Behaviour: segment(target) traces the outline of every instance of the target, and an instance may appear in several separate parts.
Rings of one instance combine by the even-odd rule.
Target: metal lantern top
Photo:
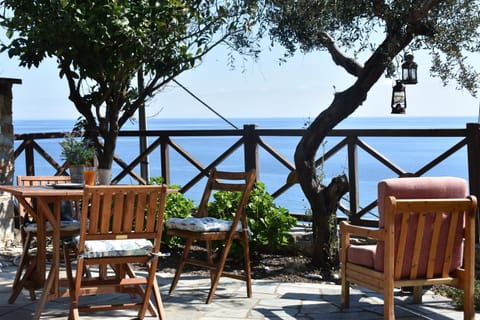
[[[409,54],[407,54],[402,65],[402,83],[405,84],[417,84],[417,64],[412,60],[414,59],[413,55]]]

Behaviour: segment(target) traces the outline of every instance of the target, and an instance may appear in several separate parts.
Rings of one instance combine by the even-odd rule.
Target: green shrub
[[[265,248],[274,249],[288,243],[288,232],[296,223],[296,218],[290,215],[287,209],[276,205],[272,196],[266,191],[263,183],[258,182],[252,190],[246,210],[247,218],[247,222],[251,231],[250,244],[251,248]],[[208,212],[209,216],[218,218],[231,220],[235,213],[235,209],[239,201],[240,194],[237,192],[216,191],[213,195],[213,199],[208,205]],[[164,221],[171,217],[177,217],[182,218],[191,217],[196,208],[193,201],[186,198],[182,193],[169,193],[167,198]],[[172,237],[167,235],[167,229],[164,225],[164,231],[162,237],[162,248],[173,249],[181,244],[181,239],[177,237]],[[241,254],[237,243],[233,244],[231,251],[233,255]],[[158,184],[162,183],[163,179],[159,178],[152,178],[150,182],[153,184]],[[180,188],[174,185],[169,188]]]
[[[248,224],[251,231],[250,244],[253,248],[265,248],[274,249],[288,243],[288,232],[292,227],[296,225],[297,219],[290,215],[287,209],[276,205],[273,198],[265,189],[265,185],[261,182],[257,182],[252,190],[246,210]],[[235,209],[239,200],[240,193],[219,191],[213,194],[213,201],[209,203],[208,210],[210,216],[222,219],[231,219],[235,213]]]
[[[436,293],[449,298],[452,299],[452,303],[459,310],[463,309],[463,305],[464,297],[463,290],[457,289],[449,286],[443,285],[434,286],[434,290]],[[475,280],[474,293],[474,305],[476,311],[480,311],[480,280]]]
[[[164,216],[164,222],[167,221],[169,217],[175,217],[184,218],[191,217],[195,207],[193,200],[187,198],[180,192],[167,194],[166,200],[166,204]],[[171,236],[167,234],[167,228],[165,222],[162,235],[162,242],[161,246],[163,251],[174,248],[178,247],[181,243],[181,238]],[[160,177],[150,178],[150,184],[159,184],[163,183],[163,178]],[[170,185],[169,188],[174,189],[180,189],[179,185]]]

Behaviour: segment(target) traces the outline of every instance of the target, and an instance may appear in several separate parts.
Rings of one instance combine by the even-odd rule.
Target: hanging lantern
[[[392,110],[391,113],[394,114],[405,114],[406,112],[406,93],[405,86],[403,86],[402,82],[404,81],[400,80],[396,80],[396,84],[393,86],[392,95],[391,106]]]
[[[417,63],[413,62],[414,56],[410,54],[406,54],[408,55],[405,55],[405,59],[402,65],[402,83],[405,84],[417,84]]]

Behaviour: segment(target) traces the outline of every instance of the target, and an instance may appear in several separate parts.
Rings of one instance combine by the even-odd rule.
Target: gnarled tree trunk
[[[411,40],[411,35],[399,32],[390,34],[373,54],[364,66],[352,65],[352,60],[343,56],[326,35],[325,44],[337,64],[341,65],[350,73],[357,76],[357,80],[351,87],[344,91],[336,93],[331,105],[318,116],[310,125],[297,146],[295,153],[295,163],[299,182],[305,195],[311,206],[313,219],[313,250],[312,263],[326,272],[330,272],[337,261],[333,253],[335,248],[331,248],[331,220],[335,215],[339,199],[348,191],[348,183],[346,177],[342,176],[333,179],[328,187],[323,187],[317,173],[315,156],[320,146],[330,131],[339,123],[350,115],[362,104],[371,88],[383,74],[389,61],[399,53]]]

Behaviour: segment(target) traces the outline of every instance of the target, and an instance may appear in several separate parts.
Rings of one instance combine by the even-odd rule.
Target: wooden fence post
[[[0,78],[0,184],[12,185],[14,176],[14,139],[12,113],[12,88],[13,84],[21,84],[21,79]],[[6,243],[14,239],[14,218],[13,203],[11,195],[6,193],[0,192],[0,246],[5,247]]]
[[[34,148],[33,150],[34,140],[30,140],[26,142],[25,147],[25,152],[24,150],[25,155],[26,171],[26,175],[30,176],[34,176],[35,174],[35,163]]]
[[[468,165],[468,169],[470,188],[470,193],[474,195],[480,200],[480,123],[468,123],[466,132],[467,146]],[[477,211],[476,222],[476,242],[478,245],[480,239],[479,234],[479,216]]]
[[[161,174],[164,180],[163,182],[166,184],[170,184],[170,165],[169,144],[169,137],[167,136],[162,136],[161,139],[160,154],[161,170]]]
[[[349,190],[350,217],[352,224],[358,224],[361,218],[357,214],[359,206],[358,181],[358,154],[356,140],[356,136],[348,136],[348,168]]]
[[[257,140],[258,142],[258,135],[256,131],[258,125],[249,124],[251,125],[244,125],[243,132],[244,130],[244,160],[245,172],[253,168],[256,169],[257,175],[259,171],[259,162],[258,145]],[[257,178],[258,180],[258,175]]]

